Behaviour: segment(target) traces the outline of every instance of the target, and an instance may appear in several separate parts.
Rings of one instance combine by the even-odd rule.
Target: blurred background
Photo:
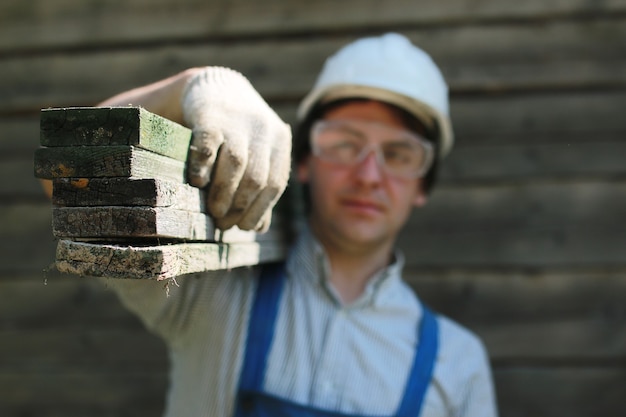
[[[56,241],[52,238],[50,207],[33,175],[33,153],[39,143],[39,110],[48,107],[88,106],[125,89],[152,82],[192,66],[225,65],[243,72],[286,121],[293,121],[297,103],[312,84],[326,56],[356,37],[398,30],[431,53],[449,81],[457,142],[429,204],[415,213],[400,243],[408,258],[407,278],[427,304],[478,332],[491,354],[501,417],[626,416],[626,124],[626,1],[464,0],[345,0],[341,1],[245,0],[218,1],[192,0],[3,0],[0,4],[0,415],[6,417],[159,416],[163,408],[168,366],[165,345],[122,308],[113,293],[95,279],[59,275],[51,269]]]

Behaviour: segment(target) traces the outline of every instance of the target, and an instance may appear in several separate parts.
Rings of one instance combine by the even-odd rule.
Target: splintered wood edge
[[[56,267],[59,272],[83,276],[135,279],[164,280],[188,274],[228,269],[245,266],[250,266],[284,259],[287,251],[286,243],[278,241],[274,242],[212,243],[183,243],[140,247],[90,243],[67,240],[60,240],[57,245],[56,256]]]

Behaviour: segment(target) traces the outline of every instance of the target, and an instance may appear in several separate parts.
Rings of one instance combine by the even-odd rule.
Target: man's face
[[[348,166],[326,161],[312,155],[298,165],[297,176],[301,182],[310,184],[311,208],[310,222],[313,233],[326,246],[340,247],[344,250],[357,251],[379,248],[391,250],[397,235],[406,222],[413,207],[425,204],[426,200],[421,178],[404,178],[391,175],[378,163],[375,152],[370,152],[364,159],[353,165]],[[324,120],[345,120],[371,122],[398,129],[407,129],[399,113],[390,106],[374,101],[353,101],[335,108],[326,113]],[[363,134],[374,144],[385,140],[379,129],[371,128]],[[366,122],[363,129],[368,129]]]

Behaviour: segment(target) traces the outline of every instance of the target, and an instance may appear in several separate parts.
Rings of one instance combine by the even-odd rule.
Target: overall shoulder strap
[[[260,391],[262,387],[267,361],[273,338],[280,297],[285,279],[284,263],[279,263],[263,265],[258,282],[256,294],[250,314],[244,360],[239,385],[240,390],[255,391]]]
[[[396,415],[400,417],[414,417],[420,415],[424,398],[432,377],[439,343],[438,325],[436,317],[426,306],[422,305],[423,311],[423,316],[420,322],[418,331],[419,337],[413,365],[405,390],[404,396]]]

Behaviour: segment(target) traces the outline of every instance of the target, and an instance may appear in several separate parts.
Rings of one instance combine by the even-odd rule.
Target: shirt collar
[[[324,248],[315,238],[308,227],[304,227],[291,250],[287,263],[287,270],[290,276],[308,280],[324,289],[326,293],[337,306],[343,305],[336,291],[328,280],[330,273],[330,264]],[[395,250],[393,262],[372,276],[367,285],[363,294],[354,302],[344,308],[356,308],[368,306],[382,307],[391,301],[401,289],[401,275],[405,260],[401,251]]]

